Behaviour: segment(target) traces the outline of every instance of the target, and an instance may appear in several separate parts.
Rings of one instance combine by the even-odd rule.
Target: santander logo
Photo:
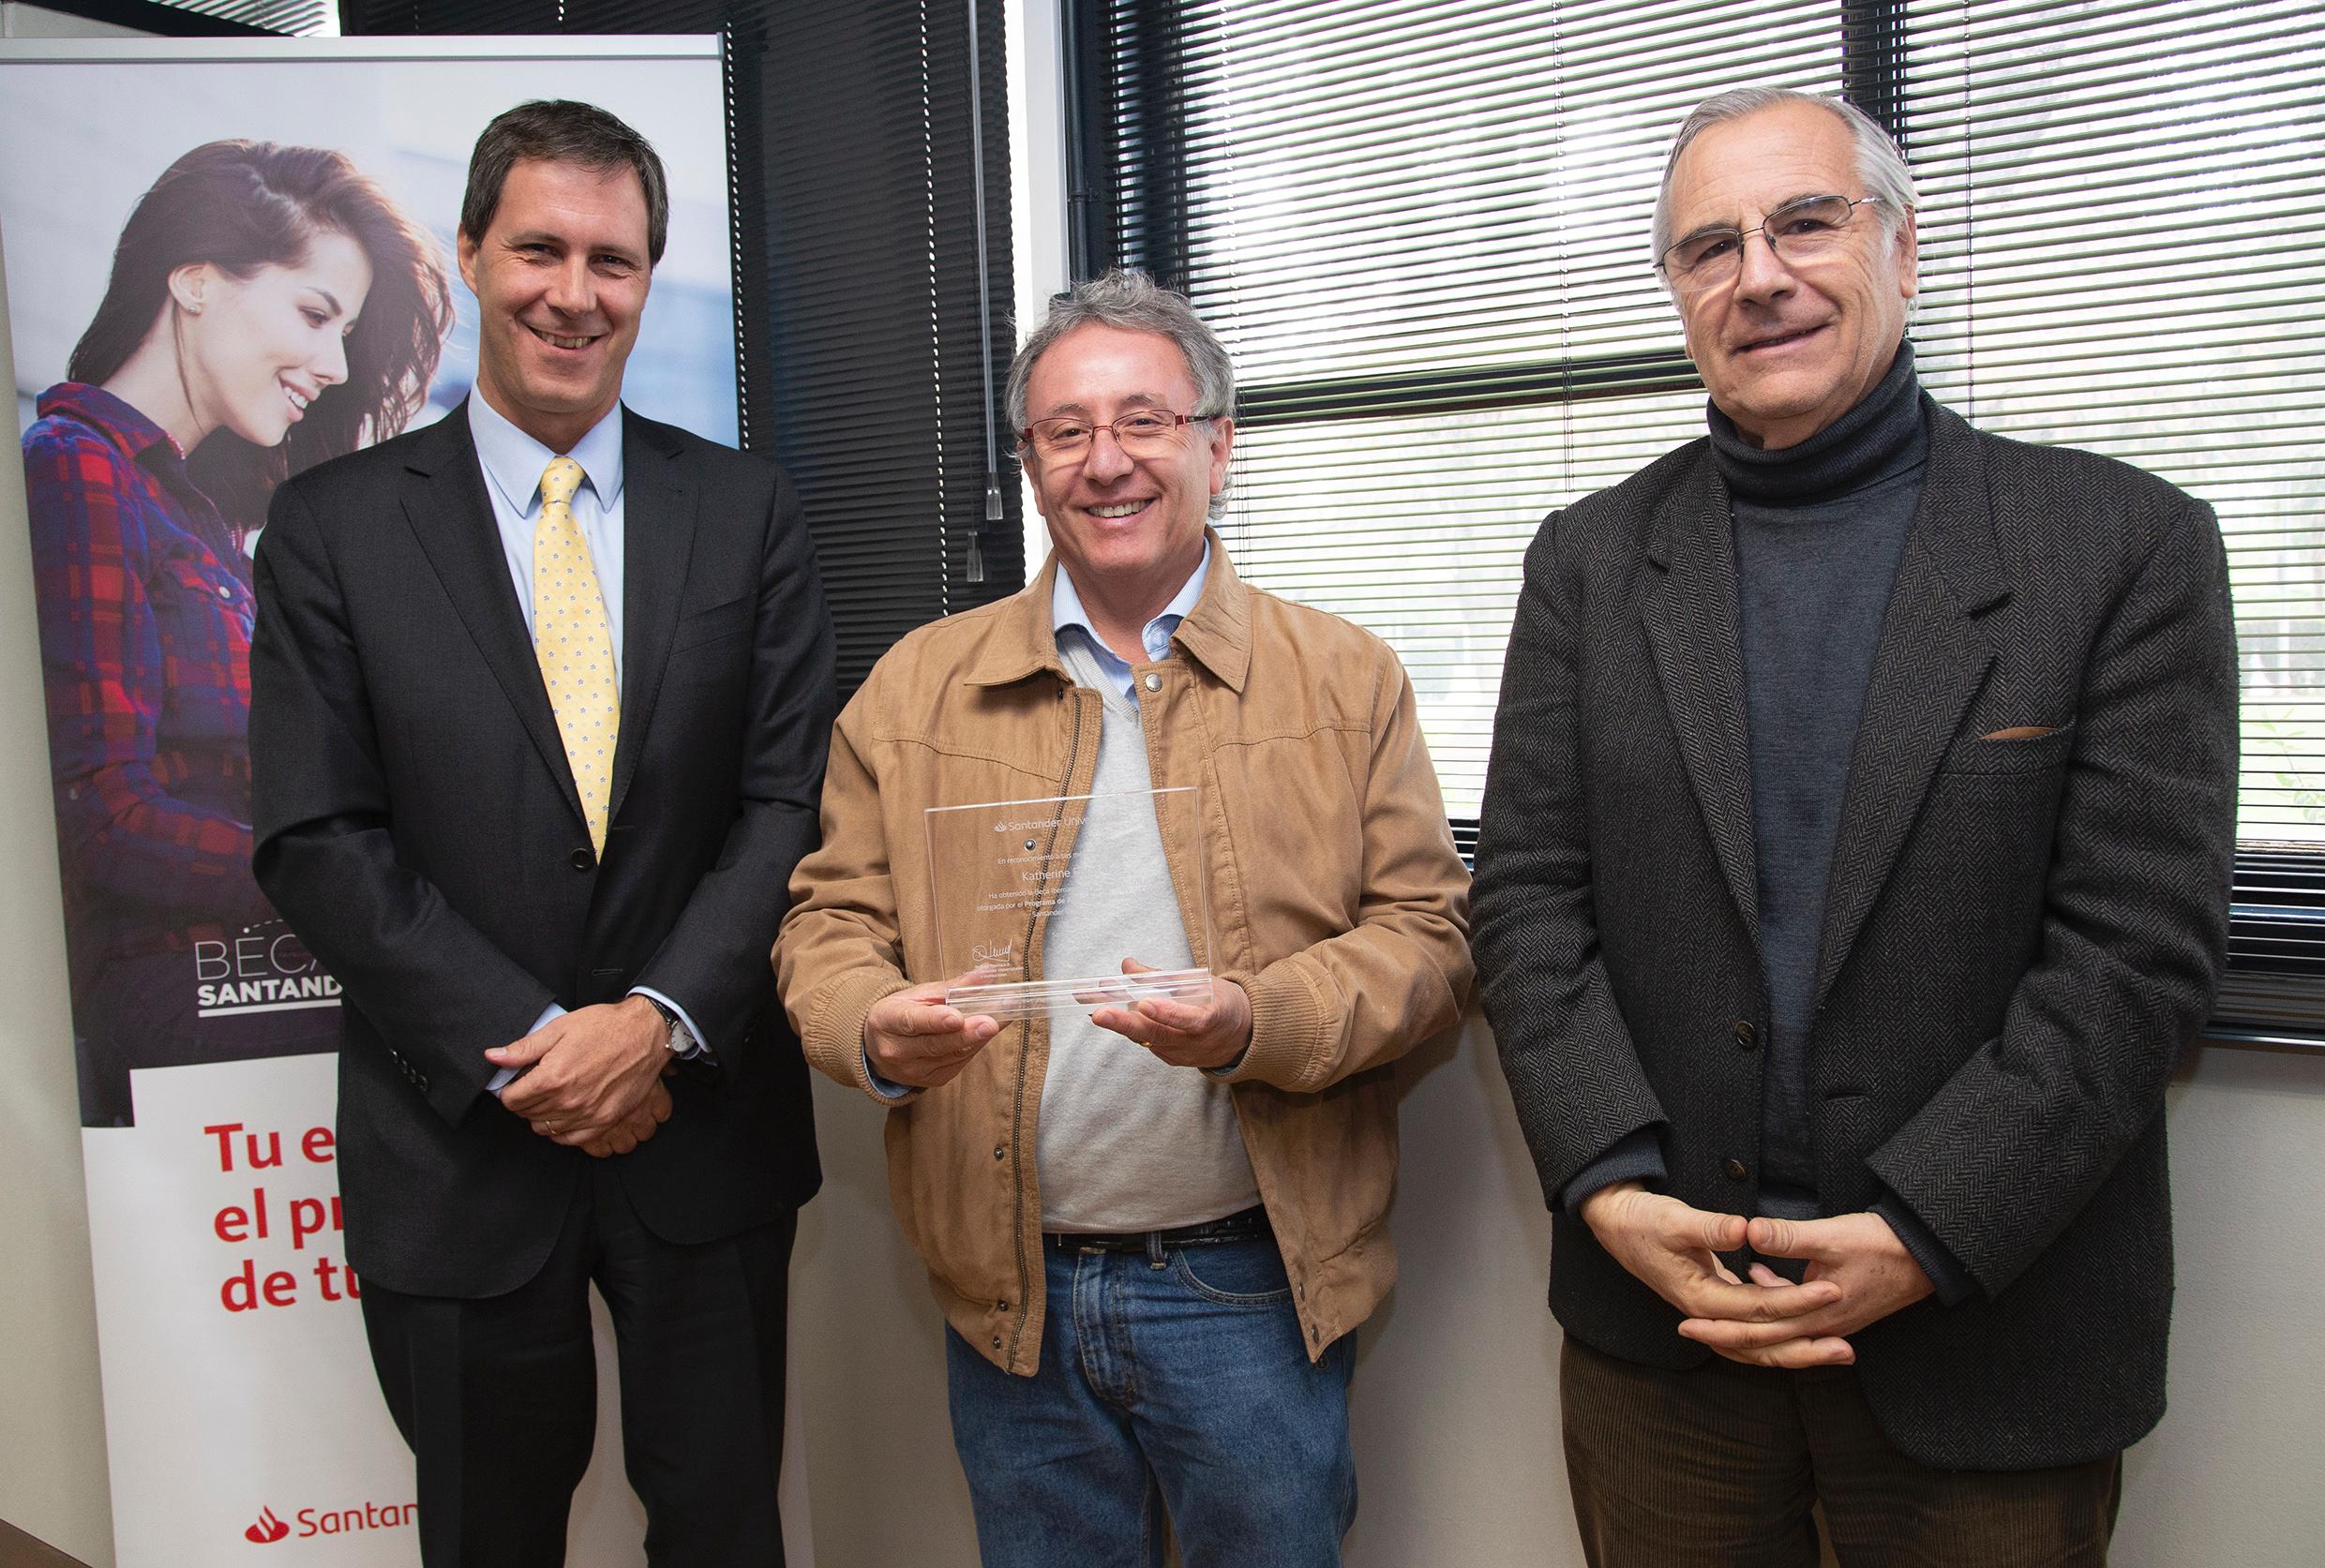
[[[302,1539],[381,1529],[416,1526],[417,1502],[382,1503],[368,1501],[335,1509],[308,1506],[298,1508],[290,1522],[276,1515],[270,1507],[262,1507],[256,1522],[243,1530],[244,1538],[256,1545],[271,1545],[295,1535]]]

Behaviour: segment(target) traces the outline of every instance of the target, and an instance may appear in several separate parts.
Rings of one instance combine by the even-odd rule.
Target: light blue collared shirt
[[[481,392],[472,391],[467,401],[469,424],[506,561],[528,634],[534,632],[532,599],[533,540],[540,509],[540,483],[543,472],[558,454],[525,432],[490,406]],[[571,503],[595,569],[606,611],[619,685],[622,672],[622,594],[625,566],[622,411],[619,403],[566,453],[583,469],[584,478]],[[679,1017],[693,1043],[682,1055],[690,1058],[707,1053],[707,1045],[687,1010],[678,1001],[642,985],[631,991],[669,1008]],[[534,1032],[567,1010],[552,1001],[532,1025]],[[487,1086],[496,1096],[518,1073],[502,1068]]]
[[[1062,561],[1055,575],[1052,596],[1053,631],[1061,642],[1069,632],[1080,636],[1118,694],[1136,702],[1131,665],[1100,638]],[[1158,662],[1170,657],[1170,640],[1178,626],[1198,603],[1208,576],[1211,547],[1207,540],[1197,567],[1164,608],[1143,628],[1140,641],[1149,662]]]
[[[469,421],[509,571],[529,635],[535,629],[532,604],[533,540],[540,509],[540,481],[545,469],[558,455],[492,409],[480,392],[468,398]],[[592,555],[605,605],[619,680],[622,670],[624,554],[623,465],[621,409],[619,404],[565,454],[581,466],[585,478],[570,504]]]

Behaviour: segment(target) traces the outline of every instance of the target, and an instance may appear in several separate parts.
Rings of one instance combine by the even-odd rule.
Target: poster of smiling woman
[[[291,474],[446,414],[473,378],[475,309],[452,261],[469,146],[492,114],[531,97],[586,97],[622,115],[656,143],[672,179],[670,233],[626,388],[632,408],[731,445],[738,426],[721,75],[715,39],[491,39],[0,42],[0,229],[23,474],[22,511],[0,495],[0,528],[23,530],[35,586],[73,1026],[84,1152],[118,1563],[125,1568],[237,1561],[407,1564],[417,1561],[409,1456],[381,1406],[338,1236],[333,1113],[338,987],[263,901],[249,874],[248,650],[254,617],[250,553],[273,489]],[[635,1562],[636,1505],[604,1454],[576,1505],[573,1562]]]

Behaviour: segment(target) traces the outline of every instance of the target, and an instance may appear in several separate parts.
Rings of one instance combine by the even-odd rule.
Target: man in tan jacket
[[[987,1568],[1161,1562],[1165,1512],[1186,1564],[1334,1564],[1356,1503],[1345,1401],[1356,1330],[1391,1285],[1396,1262],[1385,1222],[1396,1173],[1394,1058],[1453,1021],[1469,986],[1465,886],[1404,671],[1377,637],[1238,582],[1215,532],[1233,441],[1233,371],[1222,347],[1184,301],[1136,274],[1114,274],[1062,295],[1012,366],[1008,409],[1055,552],[1032,585],[1010,600],[921,628],[886,654],[837,723],[823,804],[823,847],[800,865],[778,950],[782,994],[815,1066],[884,1107],[892,1199],[947,1317],[952,1413]],[[1063,876],[1032,904],[1022,956],[1033,979],[1208,967],[1208,997],[1081,993],[1012,1022],[948,1006],[939,933],[985,867],[923,822],[929,808],[1089,797]],[[1194,830],[1137,792],[1200,786]]]

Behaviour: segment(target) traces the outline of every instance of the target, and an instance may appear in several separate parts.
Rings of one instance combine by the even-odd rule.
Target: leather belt
[[[1232,1215],[1198,1224],[1150,1232],[1118,1233],[1043,1232],[1044,1246],[1061,1251],[1090,1251],[1118,1253],[1153,1254],[1175,1247],[1213,1245],[1257,1239],[1272,1235],[1264,1206],[1254,1205]]]

